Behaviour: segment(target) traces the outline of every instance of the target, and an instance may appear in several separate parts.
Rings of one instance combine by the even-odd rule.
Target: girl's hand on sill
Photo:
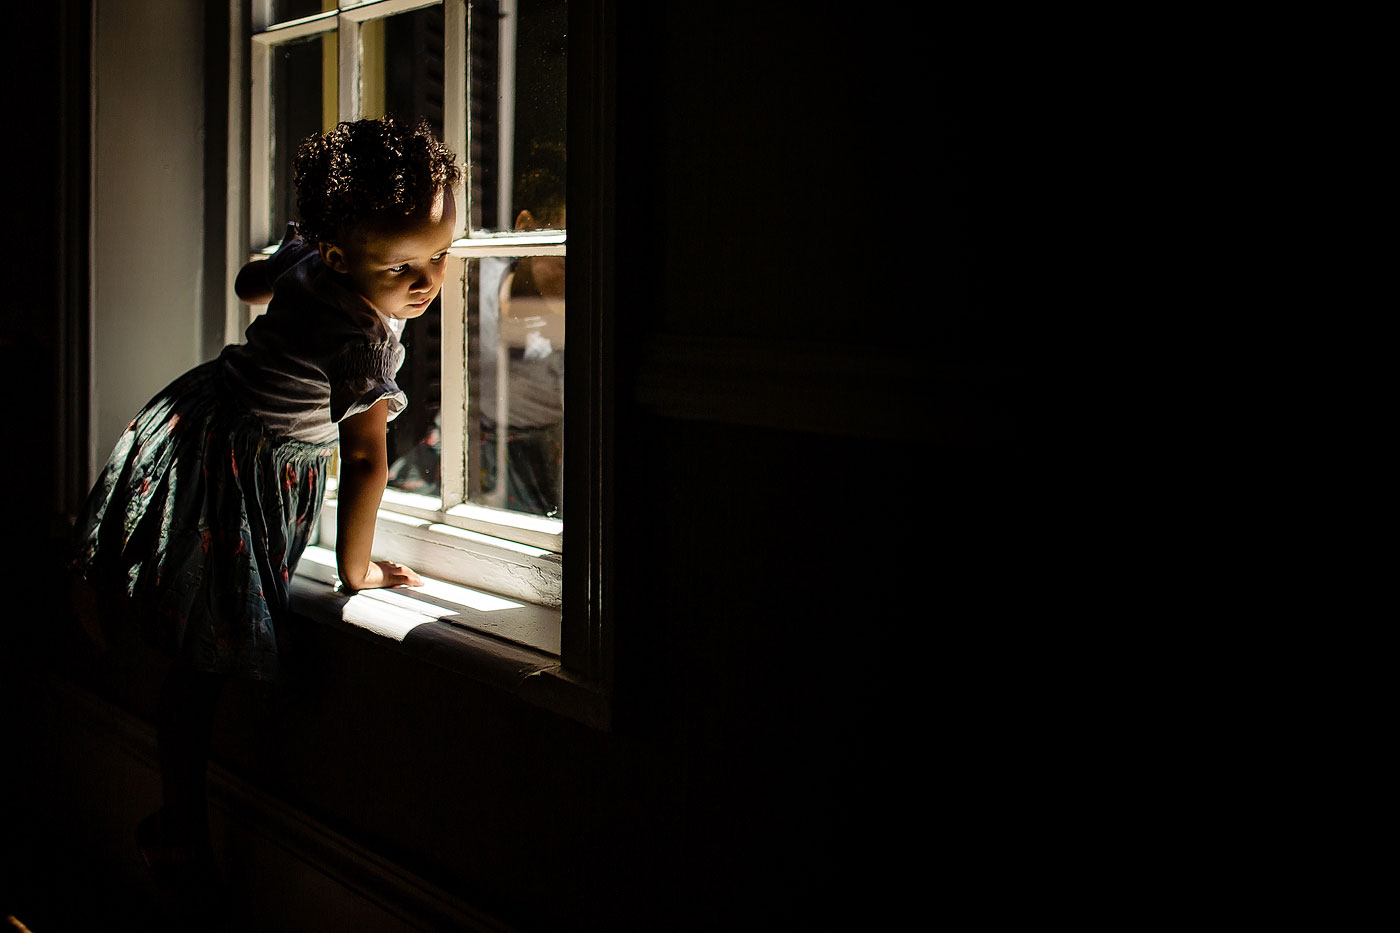
[[[346,589],[353,591],[377,588],[390,588],[404,585],[418,587],[423,585],[422,579],[415,571],[403,564],[391,561],[371,561],[362,581],[357,582],[343,579]]]

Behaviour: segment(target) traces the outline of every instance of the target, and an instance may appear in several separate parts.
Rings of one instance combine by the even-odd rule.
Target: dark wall
[[[898,25],[816,15],[808,8],[694,3],[629,5],[618,15],[616,527],[615,729],[600,733],[336,630],[314,629],[305,648],[317,661],[298,687],[273,699],[236,689],[222,710],[215,756],[233,771],[522,929],[726,928],[739,918],[761,925],[864,918],[918,895],[928,881],[921,853],[938,844],[942,821],[965,805],[939,788],[964,767],[958,742],[978,699],[958,690],[962,628],[985,624],[985,597],[998,586],[1010,480],[1020,456],[1012,344],[975,301],[965,80],[945,57]],[[878,373],[875,429],[855,430],[844,415],[823,425],[818,400],[784,399],[776,410],[800,413],[800,429],[726,413],[726,406],[659,404],[645,389],[659,346],[711,344],[771,349],[777,360],[834,359],[837,374]],[[17,195],[33,225],[6,228],[5,261],[58,276],[57,233],[46,209],[59,101],[39,80],[22,113],[44,131],[23,157],[37,180]],[[4,307],[4,359],[35,382],[54,380],[54,332],[43,316]],[[46,540],[53,501],[37,496],[6,534],[13,541]],[[16,435],[52,447],[45,393],[14,413]],[[726,393],[700,366],[691,391]],[[152,697],[126,681],[125,699],[139,711]],[[394,796],[407,777],[416,794]]]
[[[4,301],[0,301],[0,365],[13,386],[22,386],[23,403],[17,397],[7,418],[6,435],[34,454],[2,457],[4,488],[25,491],[8,504],[16,520],[2,531],[5,557],[32,552],[35,531],[45,528],[53,474],[51,454],[54,436],[53,400],[59,321],[59,257],[62,52],[59,4],[47,4],[33,12],[35,34],[33,41],[17,42],[0,63],[7,96],[6,119],[10,138],[4,216],[0,229],[0,273],[7,284]],[[42,530],[37,542],[47,540]]]

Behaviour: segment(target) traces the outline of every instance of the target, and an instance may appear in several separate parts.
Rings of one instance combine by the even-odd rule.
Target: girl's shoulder
[[[398,343],[398,335],[385,319],[336,273],[324,265],[317,254],[297,264],[280,278],[269,317],[275,319],[275,326],[298,332],[299,342],[321,355],[332,355],[349,346]]]
[[[319,259],[318,245],[303,238],[294,222],[289,222],[279,245],[268,259],[270,278],[274,282],[284,274],[304,261],[310,259]]]

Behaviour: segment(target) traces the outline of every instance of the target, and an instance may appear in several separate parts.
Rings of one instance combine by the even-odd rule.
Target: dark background
[[[617,13],[617,301],[614,729],[602,733],[328,630],[310,639],[326,667],[277,714],[227,712],[215,740],[215,759],[241,777],[520,929],[885,928],[910,904],[928,908],[1003,857],[998,846],[1018,788],[996,757],[1003,740],[987,718],[1004,703],[996,647],[1027,582],[1019,561],[1028,445],[1016,318],[997,302],[981,231],[999,217],[981,157],[993,81],[958,23],[859,22],[856,12],[689,2]],[[65,139],[86,143],[86,101],[60,69],[83,69],[82,40],[62,17],[82,18],[84,3],[40,5],[5,65],[9,129],[0,370],[9,382],[4,624],[9,835],[7,898],[26,905],[40,877],[60,892],[102,889],[68,874],[84,853],[48,851],[69,809],[47,740],[26,710],[57,676],[148,717],[146,689],[76,664],[59,571],[64,520],[56,474],[58,406],[80,404],[61,392],[64,321],[48,298],[76,274],[63,255]],[[647,393],[657,346],[705,346],[730,340],[802,361],[814,347],[844,374],[885,373],[850,393],[878,392],[869,431],[790,399],[802,423],[788,428],[763,418],[689,417]],[[411,778],[417,798],[366,803],[366,789]],[[379,724],[383,708],[432,711]]]

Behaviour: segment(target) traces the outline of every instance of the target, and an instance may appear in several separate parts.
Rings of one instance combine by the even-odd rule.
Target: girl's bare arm
[[[413,570],[396,562],[371,560],[376,516],[388,476],[386,441],[387,400],[382,399],[368,410],[346,418],[340,423],[340,450],[341,462],[338,492],[336,553],[339,577],[347,589],[354,590],[403,585],[420,586],[423,582]]]
[[[235,279],[234,290],[239,299],[251,305],[264,305],[270,302],[274,293],[274,277],[271,272],[274,264],[267,259],[258,259],[246,263],[240,270]],[[279,246],[278,254],[298,237],[295,227],[289,224],[286,232]]]
[[[268,304],[273,296],[273,284],[268,273],[269,265],[268,260],[254,260],[244,265],[236,277],[234,285],[235,292],[239,299],[249,304],[256,305]]]

